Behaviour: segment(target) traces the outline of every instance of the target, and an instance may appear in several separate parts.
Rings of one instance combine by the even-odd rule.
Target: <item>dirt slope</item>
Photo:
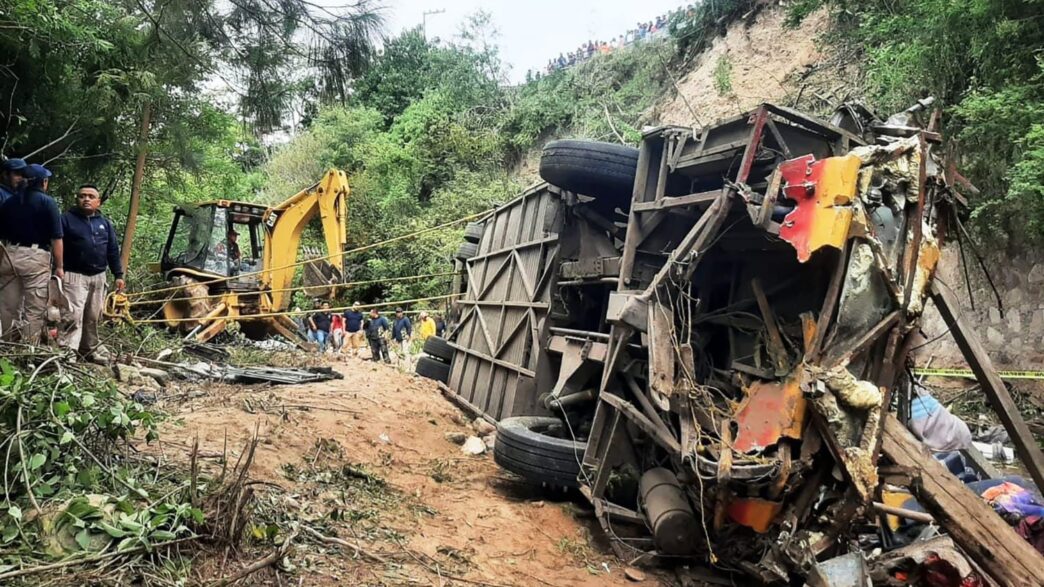
[[[361,560],[338,548],[303,539],[289,558],[297,573],[277,580],[271,569],[252,575],[253,584],[284,584],[288,579],[306,585],[336,585],[465,584],[445,577],[453,574],[475,582],[502,585],[629,585],[616,558],[590,540],[593,526],[575,516],[580,507],[562,496],[542,494],[518,483],[494,464],[490,454],[470,458],[444,437],[447,432],[473,433],[465,417],[441,396],[433,382],[404,374],[391,367],[356,360],[335,365],[346,379],[302,386],[212,386],[190,393],[191,401],[169,398],[167,408],[175,411],[160,436],[166,440],[165,457],[183,458],[197,434],[200,452],[215,470],[226,441],[233,461],[256,428],[261,439],[251,477],[267,484],[255,486],[261,508],[253,523],[267,522],[271,516],[284,532],[295,520],[386,554],[388,565]],[[271,550],[259,544],[226,569],[226,573]],[[386,481],[386,486],[359,479],[368,474]],[[428,558],[428,568],[416,560]],[[223,574],[212,567],[207,574]]]
[[[837,105],[849,91],[856,67],[848,64],[826,44],[823,35],[829,29],[830,21],[827,9],[821,9],[808,16],[796,27],[786,27],[786,8],[776,7],[761,11],[750,21],[739,21],[729,26],[726,34],[714,40],[708,50],[696,57],[682,76],[676,73],[677,89],[667,93],[649,115],[650,124],[705,125],[749,110],[766,101],[815,110],[827,109]]]

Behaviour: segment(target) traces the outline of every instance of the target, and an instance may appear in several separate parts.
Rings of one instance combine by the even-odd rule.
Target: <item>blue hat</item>
[[[29,179],[46,179],[52,176],[52,172],[42,165],[38,164],[29,164],[26,169],[26,177]]]
[[[25,170],[27,166],[26,162],[22,159],[15,158],[11,158],[4,161],[0,166],[0,170],[5,171],[20,171]]]

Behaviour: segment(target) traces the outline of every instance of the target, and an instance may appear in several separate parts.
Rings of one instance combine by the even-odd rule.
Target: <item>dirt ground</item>
[[[468,418],[442,396],[434,382],[404,373],[394,367],[353,359],[330,363],[346,378],[322,383],[293,386],[182,385],[160,404],[172,414],[160,431],[163,443],[150,449],[172,459],[185,459],[194,438],[199,437],[199,456],[214,475],[224,452],[233,463],[256,429],[260,439],[251,473],[258,505],[248,546],[238,560],[202,573],[224,576],[272,551],[265,528],[272,528],[277,541],[297,524],[356,543],[384,561],[380,563],[340,546],[320,542],[312,532],[302,530],[283,566],[291,572],[259,571],[242,584],[292,585],[633,585],[624,575],[624,568],[603,543],[592,517],[579,500],[528,487],[497,467],[490,453],[470,457],[446,437],[447,433],[474,434]],[[648,569],[643,584],[663,584]]]

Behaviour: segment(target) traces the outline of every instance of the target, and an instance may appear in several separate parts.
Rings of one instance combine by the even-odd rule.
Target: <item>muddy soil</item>
[[[199,438],[199,454],[205,470],[216,476],[223,453],[233,464],[256,429],[260,441],[251,473],[258,504],[245,550],[221,567],[219,557],[198,564],[198,573],[212,577],[225,576],[272,551],[271,542],[290,533],[295,524],[304,524],[326,536],[350,540],[384,561],[379,562],[341,546],[321,542],[310,532],[302,530],[280,573],[271,568],[254,573],[243,584],[276,585],[630,585],[621,562],[611,554],[582,498],[531,488],[496,466],[490,453],[470,457],[446,437],[447,433],[475,434],[467,417],[442,397],[435,383],[386,366],[355,359],[332,364],[345,379],[299,386],[186,385],[167,396],[161,406],[172,414],[161,430],[162,444],[145,449],[175,460],[186,459],[194,438]],[[662,584],[662,578],[646,569],[644,585]]]

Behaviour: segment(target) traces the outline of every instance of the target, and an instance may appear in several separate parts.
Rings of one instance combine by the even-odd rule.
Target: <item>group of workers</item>
[[[308,340],[316,345],[320,353],[331,352],[349,354],[357,358],[366,341],[369,347],[371,360],[391,363],[389,340],[393,343],[397,355],[407,368],[414,352],[412,346],[417,342],[421,343],[431,336],[441,336],[446,325],[439,316],[431,317],[427,311],[419,312],[415,326],[402,308],[396,308],[393,320],[383,317],[378,309],[372,307],[366,316],[358,302],[342,313],[331,313],[329,302],[323,301],[319,308],[300,319],[297,325]]]
[[[75,351],[88,360],[105,361],[108,357],[98,335],[98,326],[106,293],[106,268],[113,274],[117,292],[125,288],[118,241],[111,222],[99,212],[103,200],[96,186],[84,183],[77,189],[75,206],[63,214],[47,190],[52,172],[41,164],[27,164],[23,159],[11,158],[0,163],[0,336],[5,340],[18,340],[31,344],[40,344],[55,337],[60,345]],[[56,288],[68,309],[60,324],[48,322],[48,305],[55,302],[52,292]]]

